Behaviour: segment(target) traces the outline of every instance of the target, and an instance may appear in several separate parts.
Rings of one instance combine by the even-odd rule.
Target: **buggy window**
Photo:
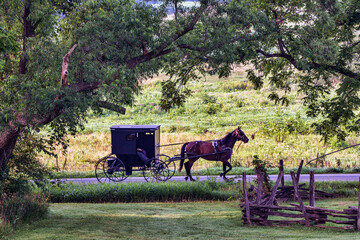
[[[133,134],[127,134],[126,137],[125,137],[127,141],[133,141],[135,137],[135,135]]]

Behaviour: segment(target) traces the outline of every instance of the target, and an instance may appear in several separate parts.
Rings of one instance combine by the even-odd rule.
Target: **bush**
[[[14,225],[18,223],[29,223],[37,220],[42,218],[46,216],[48,212],[48,205],[46,196],[42,193],[31,193],[24,195],[19,194],[7,195],[3,195],[0,200],[0,213],[1,223],[5,225]]]
[[[243,81],[241,82],[231,82],[223,83],[221,86],[222,90],[225,92],[241,91],[246,90],[250,90],[254,89],[254,85],[251,82],[247,81]]]
[[[244,106],[245,106],[245,104],[243,100],[239,99],[238,99],[235,104],[236,107],[240,108]]]
[[[219,106],[218,106],[214,104],[208,104],[204,106],[203,105],[202,111],[207,114],[210,115],[214,115],[220,110]]]
[[[45,216],[48,211],[48,207],[47,200],[44,194],[40,193],[33,193],[34,189],[46,186],[44,180],[45,176],[49,174],[49,170],[45,168],[41,165],[36,157],[37,152],[46,150],[44,142],[29,132],[24,132],[19,141],[6,167],[0,170],[0,218],[1,222],[0,237],[5,235],[7,231],[11,231],[11,227],[18,223],[26,223],[34,221]],[[31,179],[34,181],[29,181]]]
[[[201,98],[203,104],[207,104],[211,103],[213,104],[217,102],[217,100],[215,96],[211,96],[205,93],[205,94],[202,95]]]
[[[220,191],[224,183],[209,182],[176,182],[154,183],[118,183],[96,184],[67,184],[51,188],[49,194],[51,202],[58,203],[70,202],[87,203],[118,202],[148,202],[177,201],[222,200],[226,200],[231,197],[236,193],[228,191]]]
[[[287,136],[294,134],[302,134],[300,135],[309,134],[310,132],[310,127],[308,123],[306,123],[306,121],[301,118],[299,113],[296,114],[296,117],[293,117],[285,118],[284,114],[280,112],[278,112],[276,118],[271,121],[268,122],[261,125],[260,130],[264,135],[274,137],[277,142],[283,142]]]
[[[149,102],[151,103],[140,104],[136,106],[134,106],[133,112],[136,113],[149,113],[158,114],[164,112],[164,111],[159,104],[160,103],[155,103]]]

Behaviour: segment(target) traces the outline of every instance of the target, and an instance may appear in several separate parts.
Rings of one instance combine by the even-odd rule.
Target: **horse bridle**
[[[244,142],[245,140],[245,134],[243,133],[240,137],[240,134],[239,134],[241,130],[237,129],[235,130],[235,134],[237,141],[241,141],[240,140]]]

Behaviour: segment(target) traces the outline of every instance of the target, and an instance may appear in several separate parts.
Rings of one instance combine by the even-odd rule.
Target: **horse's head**
[[[239,126],[238,128],[234,130],[233,135],[237,138],[235,139],[240,140],[244,142],[245,143],[247,143],[249,140],[247,136],[245,134],[240,128]]]

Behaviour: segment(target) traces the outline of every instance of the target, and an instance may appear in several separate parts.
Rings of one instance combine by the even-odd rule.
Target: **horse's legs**
[[[230,171],[232,169],[232,165],[227,161],[229,160],[224,160],[223,163],[223,173],[220,174],[220,178],[222,175],[223,179],[227,180],[225,179],[227,179],[225,175],[226,175],[226,173]],[[226,170],[226,166],[230,167],[228,168],[230,169]]]
[[[190,160],[184,164],[186,171],[187,175],[185,178],[186,182],[187,181],[189,177],[190,179],[190,181],[194,181],[196,180],[192,178],[191,173],[191,168],[193,164],[197,159],[196,160],[192,159],[188,159]]]

